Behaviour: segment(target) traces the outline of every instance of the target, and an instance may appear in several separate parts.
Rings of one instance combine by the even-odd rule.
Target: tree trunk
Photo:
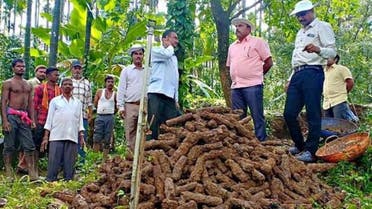
[[[92,9],[93,3],[89,2],[88,4],[87,11],[86,28],[85,39],[84,56],[83,54],[84,58],[85,69],[84,72],[87,73],[88,71],[88,66],[89,56],[90,46],[91,30],[93,18]]]
[[[49,60],[49,66],[56,66],[57,60],[58,49],[59,31],[60,24],[61,10],[61,0],[55,0],[55,3],[53,11],[53,19],[51,33],[50,45]]]
[[[211,0],[211,7],[214,20],[215,20],[217,32],[218,46],[218,59],[220,79],[225,101],[227,106],[231,108],[231,93],[230,91],[231,81],[229,73],[226,68],[226,60],[228,51],[229,43],[228,44],[229,38],[229,30],[230,22],[229,18],[230,14],[226,11],[223,10],[220,0]]]
[[[24,58],[26,67],[25,78],[26,79],[30,78],[29,77],[30,69],[30,53],[31,35],[31,25],[32,7],[32,0],[27,0],[27,4],[26,23],[25,33],[24,46]]]

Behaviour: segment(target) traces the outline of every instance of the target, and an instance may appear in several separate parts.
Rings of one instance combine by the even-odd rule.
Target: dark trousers
[[[77,156],[77,143],[73,142],[69,140],[63,140],[59,141],[50,141],[49,144],[48,163],[47,176],[46,181],[57,181],[58,171],[62,165],[63,171],[63,176],[64,180],[72,180],[74,175],[75,169],[75,164]]]
[[[295,73],[292,77],[287,92],[287,96],[285,105],[284,116],[286,122],[292,139],[298,149],[310,151],[313,155],[318,150],[321,127],[321,96],[323,87],[324,75],[322,67],[318,66],[310,66],[305,69]],[[300,126],[297,118],[299,114],[305,105],[308,125],[308,136],[305,144],[304,138],[301,132]]]
[[[83,148],[84,147],[81,147],[80,143],[78,143],[77,148],[78,149],[78,153],[81,158],[81,160],[79,162],[83,164],[85,163],[86,153]],[[84,117],[83,121],[83,125],[85,130],[84,131],[84,140],[86,143],[87,139],[87,133],[89,132],[87,132],[89,124],[88,123],[88,119],[85,119]],[[78,142],[80,141],[80,139],[78,136]],[[78,135],[79,137],[79,134]]]
[[[253,119],[256,137],[261,141],[265,140],[267,136],[266,132],[266,128],[264,115],[263,104],[263,85],[255,85],[257,86],[248,87],[244,88],[232,89],[231,94],[232,92],[232,103],[233,109],[242,109],[244,114],[240,117],[243,118],[247,116],[247,107],[249,107],[250,113]]]
[[[177,107],[176,108],[176,103],[174,99],[166,96],[162,94],[154,93],[148,93],[148,123],[152,122],[151,123],[150,129],[152,133],[151,134],[151,138],[149,139],[158,139],[159,133],[159,128],[162,123],[165,123],[166,120],[176,117],[180,115],[180,113]]]

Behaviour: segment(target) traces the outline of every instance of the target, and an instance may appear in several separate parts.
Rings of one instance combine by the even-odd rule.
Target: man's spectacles
[[[306,14],[310,11],[304,11],[296,13],[296,17],[302,17],[306,15],[308,15]]]

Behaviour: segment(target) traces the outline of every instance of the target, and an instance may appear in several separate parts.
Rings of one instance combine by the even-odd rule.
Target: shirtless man
[[[25,65],[23,59],[16,59],[12,61],[13,77],[3,82],[2,90],[1,113],[2,117],[4,137],[4,148],[3,152],[4,158],[4,163],[6,171],[6,176],[11,179],[13,174],[11,164],[13,155],[16,150],[16,140],[19,140],[19,143],[24,151],[30,178],[32,180],[36,180],[38,177],[34,168],[34,156],[35,146],[32,137],[31,127],[35,127],[33,105],[32,90],[31,86],[22,77],[25,72]]]

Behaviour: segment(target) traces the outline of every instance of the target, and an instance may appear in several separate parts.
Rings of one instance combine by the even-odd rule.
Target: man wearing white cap
[[[127,67],[121,71],[118,89],[117,98],[117,104],[119,111],[120,116],[125,120],[125,131],[127,146],[133,151],[135,146],[135,142],[139,109],[139,107],[141,96],[141,91],[143,84],[143,79],[145,75],[143,64],[144,52],[144,47],[138,44],[134,44],[128,51],[128,53],[132,58],[132,64]]]
[[[303,27],[299,31],[296,36],[295,45],[292,57],[292,65],[293,71],[288,85],[286,102],[285,106],[284,115],[291,137],[296,146],[290,148],[289,152],[297,157],[297,159],[306,162],[310,162],[315,161],[315,153],[318,149],[321,127],[321,99],[324,77],[323,66],[325,66],[328,58],[336,56],[335,43],[335,36],[330,24],[319,20],[314,16],[314,5],[308,0],[304,0],[297,3],[290,15],[295,15]],[[308,127],[308,136],[305,143],[297,118],[304,105],[306,107]]]
[[[231,88],[232,102],[233,109],[243,109],[242,119],[247,116],[247,107],[248,105],[254,124],[255,130],[255,134],[258,140],[263,141],[267,138],[263,107],[263,77],[269,70],[273,64],[270,49],[268,43],[261,39],[250,35],[254,28],[253,24],[245,19],[237,18],[232,20],[232,24],[236,27],[236,35],[238,39],[229,46],[227,61],[226,65],[230,74],[232,82]]]

